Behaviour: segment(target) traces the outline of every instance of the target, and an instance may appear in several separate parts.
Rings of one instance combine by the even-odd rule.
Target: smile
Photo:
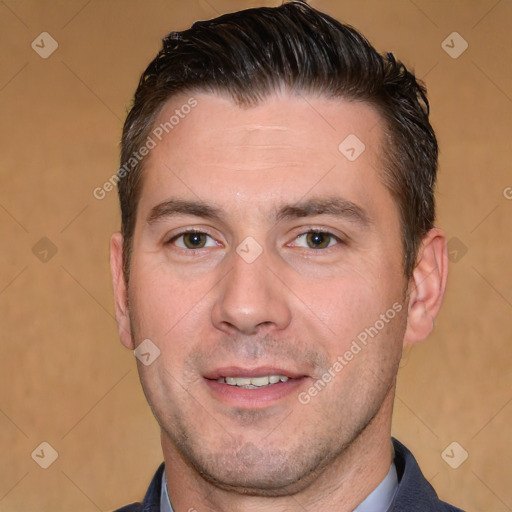
[[[233,386],[241,387],[245,389],[256,389],[273,385],[281,382],[285,382],[289,380],[288,376],[278,375],[271,375],[267,376],[255,377],[250,378],[244,377],[219,377],[216,382],[227,384]]]

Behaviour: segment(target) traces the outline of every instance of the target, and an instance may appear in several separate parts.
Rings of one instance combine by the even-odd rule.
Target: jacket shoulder
[[[415,459],[410,451],[403,445],[394,438],[393,442],[395,453],[395,463],[399,480],[398,488],[390,512],[463,512],[462,510],[440,500],[433,488],[423,475]]]

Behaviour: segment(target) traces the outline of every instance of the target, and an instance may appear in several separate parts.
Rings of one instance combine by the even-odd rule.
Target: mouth
[[[308,379],[306,375],[280,368],[259,368],[251,369],[235,367],[229,367],[216,370],[203,376],[207,385],[214,398],[230,405],[239,407],[262,408],[283,399],[292,394]]]
[[[240,387],[246,389],[257,389],[271,386],[277,384],[281,382],[287,382],[289,379],[289,377],[282,375],[267,375],[269,376],[253,377],[236,377],[232,376],[224,377],[218,377],[217,382],[226,384],[232,386]]]

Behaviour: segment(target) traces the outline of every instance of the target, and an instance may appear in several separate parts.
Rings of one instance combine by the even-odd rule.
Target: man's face
[[[407,305],[402,305],[407,284],[402,270],[403,255],[398,208],[380,178],[382,125],[378,114],[364,103],[281,94],[250,108],[240,108],[227,99],[208,94],[194,94],[197,104],[152,150],[147,159],[134,236],[128,295],[132,336],[135,347],[147,338],[159,348],[161,354],[150,366],[138,365],[145,394],[162,428],[164,451],[190,464],[207,479],[231,488],[265,489],[276,494],[326,467],[373,421],[389,421],[394,381],[406,325]],[[173,99],[161,113],[156,125],[167,121],[189,98],[185,96]],[[364,151],[355,159],[361,147],[353,137],[339,149],[339,145],[352,133],[365,145]]]

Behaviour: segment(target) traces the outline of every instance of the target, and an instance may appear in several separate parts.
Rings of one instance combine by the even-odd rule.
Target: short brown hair
[[[143,74],[136,90],[133,105],[125,122],[122,136],[121,167],[130,171],[119,176],[118,191],[120,200],[124,241],[124,274],[128,282],[131,250],[138,203],[141,194],[144,159],[134,161],[133,156],[147,139],[162,108],[170,98],[180,93],[197,91],[226,94],[239,105],[255,105],[273,92],[282,88],[296,93],[312,93],[364,102],[376,108],[384,122],[385,129],[382,153],[383,168],[382,179],[396,201],[400,214],[404,254],[404,273],[409,278],[414,267],[418,248],[423,237],[433,226],[435,217],[434,186],[436,178],[438,155],[437,141],[429,120],[429,108],[425,87],[390,53],[380,55],[359,32],[300,1],[293,1],[274,8],[265,7],[249,9],[194,23],[190,29],[180,32],[172,32],[164,39],[162,48]],[[134,163],[131,168],[126,167],[131,158]]]

